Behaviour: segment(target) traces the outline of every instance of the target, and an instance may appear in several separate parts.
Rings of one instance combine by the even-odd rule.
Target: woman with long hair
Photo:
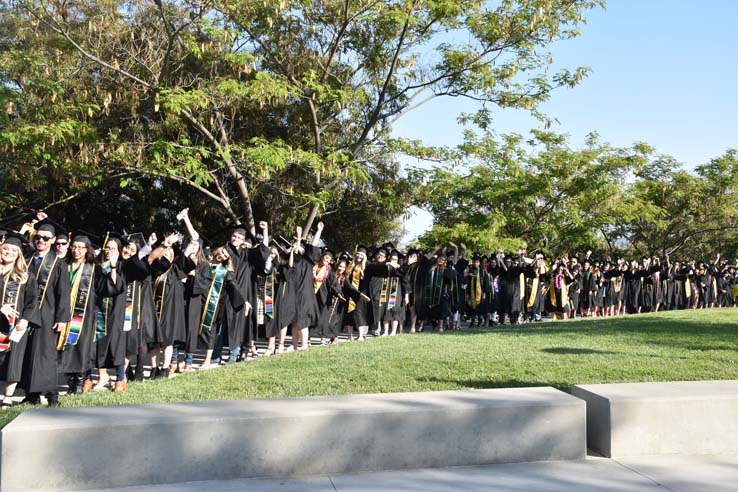
[[[4,396],[0,409],[4,410],[11,407],[13,403],[12,399],[18,382],[21,378],[24,357],[28,340],[28,331],[30,327],[40,325],[40,320],[37,308],[37,285],[34,276],[28,274],[27,267],[22,254],[22,237],[17,235],[9,235],[0,247],[0,374],[6,382]]]

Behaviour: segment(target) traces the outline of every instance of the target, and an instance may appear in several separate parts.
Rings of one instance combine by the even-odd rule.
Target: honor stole
[[[107,335],[107,324],[110,298],[105,297],[100,301],[97,316],[95,328],[95,343]],[[105,274],[109,274],[111,271],[110,262],[105,262],[101,267]]]
[[[3,279],[3,286],[0,301],[0,305],[11,304],[15,310],[17,310],[21,285],[25,285],[22,283],[14,282],[10,280],[10,272]],[[7,334],[0,332],[0,353],[10,349],[12,343],[9,339],[10,332],[14,329],[16,320],[15,317],[9,317],[8,320],[9,329]]]
[[[227,269],[223,264],[218,264],[213,270],[213,278],[206,299],[206,305],[202,315],[199,331],[199,334],[208,333],[212,328],[214,321],[219,300],[225,283],[225,278],[227,273]]]

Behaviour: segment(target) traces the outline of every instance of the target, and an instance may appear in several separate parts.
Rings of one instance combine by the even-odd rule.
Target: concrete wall
[[[738,381],[704,381],[696,382],[640,383],[581,385],[572,387],[572,394],[587,401],[587,434],[589,447],[607,457],[614,457],[661,454],[701,454],[738,453]]]
[[[586,456],[585,402],[550,387],[464,391],[206,402],[64,409],[43,409],[27,411],[2,430],[1,491],[101,488],[116,486],[264,476],[281,476],[533,461],[582,459]]]

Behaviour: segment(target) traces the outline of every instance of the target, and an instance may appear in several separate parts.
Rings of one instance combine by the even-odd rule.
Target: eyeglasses
[[[42,241],[47,242],[51,240],[54,236],[50,236],[36,235],[35,237],[34,235],[34,240],[38,241]]]
[[[56,242],[55,244],[57,247],[62,246],[67,246],[68,243],[66,242]]]

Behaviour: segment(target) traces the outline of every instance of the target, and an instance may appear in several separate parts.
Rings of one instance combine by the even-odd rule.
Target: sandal
[[[2,411],[10,409],[14,404],[12,397],[5,396],[0,404],[0,411]]]

